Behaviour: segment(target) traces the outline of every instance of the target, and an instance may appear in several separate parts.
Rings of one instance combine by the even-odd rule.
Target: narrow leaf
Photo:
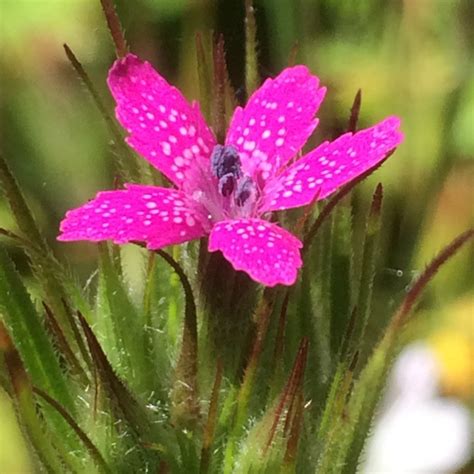
[[[212,115],[213,130],[214,130],[218,143],[224,143],[226,128],[226,90],[227,74],[223,35],[219,35],[214,44],[213,53],[213,66],[214,83]]]
[[[392,151],[386,155],[385,158],[372,167],[344,186],[330,198],[305,236],[304,241],[303,252],[307,253],[312,241],[323,223],[328,217],[343,198],[350,193],[354,187],[369,176],[375,171],[392,155],[394,151]]]
[[[61,371],[57,357],[40,318],[36,311],[16,269],[6,252],[0,247],[0,314],[11,332],[14,341],[19,349],[25,365],[35,384],[51,394],[72,412],[74,412],[74,406],[65,375]]]
[[[117,171],[124,182],[139,180],[140,175],[136,165],[136,160],[135,156],[131,150],[126,144],[119,128],[105,106],[100,96],[84,68],[68,45],[64,44],[63,46],[67,57],[80,79],[86,87],[93,101],[106,124],[113,139],[114,145],[118,151],[117,155],[118,161]]]
[[[365,238],[362,257],[362,265],[357,304],[358,317],[354,332],[352,339],[352,348],[361,348],[370,314],[376,262],[378,256],[379,242],[379,236],[381,225],[381,210],[383,195],[383,187],[379,182],[374,193],[371,206],[367,220],[365,232]]]
[[[300,345],[289,379],[281,395],[280,400],[275,410],[273,423],[268,435],[267,441],[265,447],[264,454],[268,451],[273,441],[284,410],[285,406],[289,408],[294,401],[294,398],[298,389],[301,385],[303,378],[307,360],[308,348],[308,338],[303,338]]]
[[[197,381],[197,370],[198,352],[196,307],[191,285],[181,266],[166,252],[159,250],[156,252],[171,266],[178,276],[183,287],[185,295],[185,313],[181,349],[175,372],[175,380],[172,395],[173,408],[172,411],[172,419],[175,424],[182,426],[193,427],[198,419],[200,410],[199,401],[199,395]]]
[[[62,266],[57,261],[42,235],[37,225],[22,193],[4,158],[0,154],[0,187],[8,202],[20,231],[21,241],[31,263],[33,272],[41,285],[44,294],[44,298],[56,315],[63,328],[66,337],[70,343],[74,340],[73,331],[74,322],[70,318],[63,303],[66,298],[71,298],[78,307],[88,315],[90,309],[83,296]]]
[[[105,461],[100,452],[87,435],[79,426],[65,408],[41,389],[33,387],[33,392],[39,396],[58,412],[73,430],[84,445],[92,458],[103,473],[112,473]]]
[[[360,112],[361,105],[362,93],[361,89],[358,89],[354,99],[348,124],[347,131],[353,133],[357,130],[357,126]]]
[[[63,474],[65,467],[49,438],[45,433],[45,427],[37,413],[36,403],[34,399],[31,383],[23,365],[20,355],[15,348],[6,328],[0,320],[0,353],[3,353],[5,364],[13,389],[14,400],[17,408],[18,413],[21,417],[23,428],[41,462],[48,472],[56,474]]]
[[[274,306],[277,289],[266,287],[257,308],[256,315],[257,330],[253,345],[244,374],[242,383],[237,396],[237,405],[230,435],[225,449],[224,472],[231,472],[234,461],[235,450],[238,440],[244,431],[248,418],[248,407],[251,395],[254,388],[254,381],[268,328],[271,314]]]
[[[204,430],[202,447],[201,452],[200,473],[204,474],[209,471],[211,458],[211,450],[214,439],[218,410],[218,405],[219,393],[221,386],[223,371],[223,365],[221,360],[218,360],[214,383],[211,395],[207,420]]]
[[[116,270],[116,263],[111,257],[108,245],[100,245],[99,251],[100,259],[100,272],[108,307],[110,311],[111,323],[117,343],[123,350],[119,352],[120,359],[123,365],[122,372],[134,374],[128,379],[133,387],[141,391],[146,389],[148,377],[151,371],[145,352],[145,338],[138,312],[132,303]]]
[[[259,83],[257,50],[256,27],[255,11],[253,3],[253,0],[245,0],[245,36],[246,40],[245,47],[245,70],[246,92],[248,98],[256,89]]]
[[[206,53],[206,49],[203,45],[203,39],[201,33],[197,32],[195,36],[196,53],[200,98],[200,104],[202,112],[205,118],[209,121],[211,114],[211,92],[212,76],[208,59]]]
[[[440,251],[438,255],[432,260],[410,289],[398,311],[392,321],[391,327],[399,328],[406,321],[420,295],[427,285],[440,269],[444,263],[457,253],[461,247],[474,237],[474,229],[469,229],[460,235]]]
[[[119,419],[122,415],[138,435],[147,435],[150,431],[150,425],[145,412],[143,408],[135,398],[122,380],[121,381],[114,371],[100,345],[94,333],[83,316],[79,313],[79,320],[86,338],[91,355],[98,372],[99,377],[108,394],[108,398],[113,402],[113,407],[119,411]]]
[[[113,0],[100,0],[110,33],[114,43],[117,57],[120,58],[124,57],[128,53],[128,49],[121,24],[117,14]]]
[[[406,296],[398,311],[394,315],[384,336],[367,362],[354,386],[351,396],[344,408],[345,422],[334,424],[325,440],[325,448],[319,458],[318,465],[321,472],[336,473],[351,473],[357,464],[366,439],[369,433],[377,404],[381,396],[391,364],[398,351],[400,331],[407,319],[417,299],[423,290],[444,263],[474,236],[474,229],[470,229],[455,239],[438,254],[415,283]]]
[[[43,306],[45,311],[46,319],[49,329],[57,347],[60,351],[61,354],[67,362],[68,366],[72,373],[78,377],[84,385],[88,385],[88,377],[68,342],[66,339],[62,329],[58,323],[50,308],[43,302]]]

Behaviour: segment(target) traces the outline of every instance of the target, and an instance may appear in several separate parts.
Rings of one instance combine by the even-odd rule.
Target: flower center
[[[218,180],[218,191],[224,197],[229,197],[233,194],[233,201],[238,207],[242,207],[252,195],[255,187],[251,178],[242,174],[240,157],[237,150],[232,145],[221,145],[219,144],[215,146],[211,156],[211,170],[213,174]]]
[[[225,197],[230,196],[234,190],[237,180],[241,175],[241,162],[237,150],[231,146],[225,146],[217,144],[214,149],[211,156],[211,169],[213,174],[218,178],[219,182],[218,186],[220,194]]]

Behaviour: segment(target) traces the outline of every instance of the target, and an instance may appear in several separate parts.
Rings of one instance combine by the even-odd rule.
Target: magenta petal
[[[319,79],[311,74],[305,66],[296,66],[284,70],[274,79],[267,79],[263,85],[252,95],[244,109],[239,107],[234,112],[226,141],[226,145],[232,145],[238,149],[244,170],[248,175],[255,177],[259,173],[264,181],[275,174],[290,159],[301,149],[317,125],[317,121],[314,117],[324,97],[326,88],[319,88]]]
[[[117,104],[116,110],[117,118],[130,134],[127,141],[132,147],[179,187],[186,179],[187,171],[200,159],[208,159],[215,144],[215,138],[205,122],[197,105],[191,106],[179,91],[158,74],[148,62],[144,61],[129,53],[125,58],[117,60],[109,72],[108,83]]]
[[[278,284],[291,285],[295,283],[298,269],[302,266],[302,262],[299,250],[303,245],[296,237],[284,229],[267,221],[253,218],[249,219],[230,220],[218,222],[211,231],[209,239],[209,252],[220,250],[228,261],[232,264],[235,269],[245,271],[254,280],[267,286],[272,287]]]
[[[400,121],[397,117],[388,117],[383,121],[370,128],[359,131],[355,134],[349,133],[342,135],[334,141],[324,143],[289,167],[281,174],[268,183],[264,190],[264,198],[259,211],[263,212],[279,210],[302,206],[311,203],[317,194],[317,199],[323,199],[382,160],[387,154],[402,142],[403,134],[399,131]]]
[[[150,249],[160,248],[172,244],[176,244],[201,237],[205,234],[198,215],[186,205],[186,197],[182,192],[165,188],[128,184],[124,190],[99,192],[95,199],[78,208],[68,211],[60,227],[62,233],[57,239],[63,241],[70,241],[83,240],[96,241],[111,240],[118,244],[135,241],[145,242]]]

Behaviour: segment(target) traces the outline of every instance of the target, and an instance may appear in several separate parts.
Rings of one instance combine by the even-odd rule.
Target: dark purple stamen
[[[232,173],[228,173],[221,177],[219,180],[218,186],[219,192],[222,196],[226,197],[230,195],[233,191],[235,187],[236,180],[233,174]]]
[[[218,145],[215,146],[211,156],[211,165],[212,173],[219,179],[226,175],[232,175],[236,179],[241,176],[241,162],[237,150],[232,146]]]
[[[250,196],[255,188],[253,181],[250,177],[245,177],[238,183],[237,188],[235,194],[235,201],[238,206],[243,206]]]

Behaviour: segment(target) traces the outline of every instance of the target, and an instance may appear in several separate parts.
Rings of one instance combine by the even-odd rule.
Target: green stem
[[[362,345],[370,313],[376,262],[379,246],[379,236],[381,225],[381,208],[383,196],[383,189],[381,184],[379,183],[374,193],[371,206],[367,220],[360,281],[357,303],[357,310],[358,316],[352,340],[352,349],[359,349]]]
[[[253,4],[253,0],[245,0],[245,36],[246,40],[245,47],[245,70],[246,92],[248,98],[255,91],[258,86],[259,81],[257,51],[256,28],[255,12]]]
[[[275,297],[274,293],[276,290],[270,288],[266,288],[263,294],[256,313],[257,331],[253,347],[248,364],[245,370],[243,380],[237,398],[237,405],[236,412],[231,432],[225,451],[223,472],[226,474],[232,472],[234,459],[235,447],[240,437],[243,432],[248,419],[248,407],[251,394],[254,387],[253,383],[255,378],[261,353],[263,349],[263,344],[268,328]]]

